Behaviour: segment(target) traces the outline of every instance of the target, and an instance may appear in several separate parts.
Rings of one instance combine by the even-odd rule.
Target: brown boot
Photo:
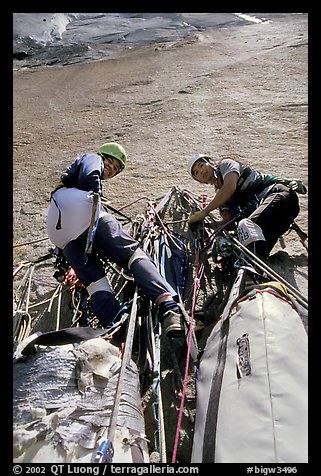
[[[173,338],[184,337],[185,335],[185,331],[184,320],[181,314],[179,314],[173,311],[168,311],[164,314],[164,318],[163,325],[165,334],[169,337],[175,337]]]
[[[169,311],[163,315],[165,318],[163,323],[164,329],[165,334],[169,337],[179,338],[180,337],[184,337],[187,332],[188,328],[184,324],[184,319],[182,315],[177,313],[173,311]],[[205,326],[203,322],[194,319],[193,324],[194,333],[203,330]]]

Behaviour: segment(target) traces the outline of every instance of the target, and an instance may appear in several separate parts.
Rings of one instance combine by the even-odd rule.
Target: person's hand
[[[222,224],[223,224],[231,220],[232,219],[232,215],[230,210],[229,208],[225,208],[220,210],[220,214],[222,218]]]
[[[188,223],[191,224],[200,221],[204,220],[207,215],[207,214],[205,211],[205,209],[198,211],[193,214],[189,217]]]

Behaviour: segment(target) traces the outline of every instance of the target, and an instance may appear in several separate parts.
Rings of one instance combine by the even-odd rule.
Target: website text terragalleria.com
[[[177,466],[177,467],[165,465],[163,466],[159,466],[151,464],[147,468],[146,466],[126,467],[117,467],[111,468],[111,474],[135,474],[139,475],[146,474],[176,474],[178,473],[183,474],[198,474],[199,468],[191,466]]]
[[[185,466],[155,465],[153,464],[129,466],[111,464],[107,466],[82,466],[82,467],[70,465],[62,465],[58,464],[56,465],[51,465],[51,473],[57,476],[61,474],[92,474],[96,476],[107,474],[123,475],[134,474],[140,476],[144,474],[198,474],[200,469],[196,466]]]

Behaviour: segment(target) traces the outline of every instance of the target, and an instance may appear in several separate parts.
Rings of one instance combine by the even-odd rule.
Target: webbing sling
[[[99,214],[96,218],[97,213],[97,209],[99,205],[99,194],[93,191],[92,195],[93,201],[92,208],[92,212],[90,224],[88,231],[86,244],[85,251],[85,260],[87,255],[92,253],[92,248],[94,236],[97,228],[99,218]]]
[[[206,416],[206,422],[204,432],[202,462],[205,463],[215,463],[215,445],[219,403],[224,370],[226,361],[227,343],[230,325],[230,320],[227,319],[233,302],[239,294],[245,270],[241,267],[238,271],[230,292],[228,300],[221,317],[222,324],[221,327],[221,338],[218,353],[218,357],[216,369],[212,379],[208,406]]]

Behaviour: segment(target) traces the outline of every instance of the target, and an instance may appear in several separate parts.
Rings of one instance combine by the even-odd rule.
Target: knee
[[[237,230],[237,236],[239,241],[245,246],[257,241],[265,241],[266,238],[261,227],[255,221],[250,218],[247,218],[240,220]]]
[[[101,291],[106,291],[110,293],[113,293],[113,291],[106,276],[103,276],[103,277],[94,282],[91,282],[87,287],[87,291],[90,297],[95,293]]]
[[[144,251],[140,248],[138,247],[135,251],[130,258],[128,262],[128,267],[130,270],[135,261],[142,260],[142,259],[150,261],[148,257]]]

